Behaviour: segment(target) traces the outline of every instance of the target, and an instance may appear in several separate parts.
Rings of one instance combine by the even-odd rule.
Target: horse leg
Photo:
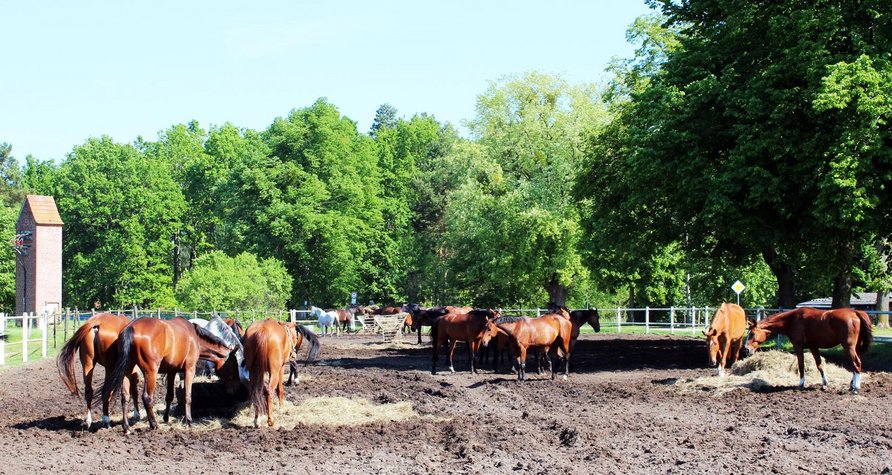
[[[853,377],[850,386],[850,388],[853,394],[858,394],[860,390],[860,384],[862,368],[862,362],[857,352],[857,342],[850,344],[845,349],[847,350],[853,366]]]
[[[171,404],[174,398],[174,387],[175,379],[174,375],[168,375],[166,378],[166,384],[165,409],[163,416],[163,421],[168,424],[169,420],[170,410]]]
[[[421,331],[421,325],[419,325],[417,331],[417,344],[422,344]]]
[[[449,363],[450,371],[454,373],[455,372],[453,363],[453,359],[454,351],[458,342],[456,339],[450,339],[449,344],[450,344],[449,353]]]
[[[124,385],[129,385],[129,393],[134,405],[133,416],[136,421],[139,421],[141,419],[139,411],[139,407],[138,403],[139,399],[138,394],[138,383],[139,379],[136,371],[133,371],[124,381]],[[121,390],[125,393],[127,392],[127,387]]]
[[[828,382],[825,371],[824,365],[817,346],[809,349],[815,360],[816,366],[819,371],[821,375],[822,381],[822,390],[827,390],[828,386]]]
[[[195,365],[187,365],[187,366],[184,372],[184,396],[185,416],[187,424],[191,427],[192,421],[191,407],[192,399],[192,386],[195,375]]]
[[[153,430],[157,429],[158,425],[153,406],[153,398],[155,390],[157,371],[155,368],[150,367],[149,369],[143,372],[144,378],[144,387],[142,399],[149,423],[150,429]],[[129,432],[126,419],[125,417],[125,433]]]
[[[472,341],[468,342],[469,355],[469,359],[471,370],[471,372],[476,374],[477,372],[475,365],[475,351],[476,343]]]
[[[719,361],[718,376],[723,377],[725,376],[725,370],[730,347],[730,340],[727,338],[725,338],[722,344],[721,351],[721,357]]]
[[[275,389],[274,382],[274,371],[270,371],[270,376],[269,381],[264,390],[266,398],[266,404],[268,420],[268,426],[271,427],[274,423],[272,418],[273,390]]]
[[[92,383],[94,367],[91,360],[89,363],[84,363],[82,359],[83,367],[84,395],[87,407],[86,420],[86,425],[87,429],[90,429],[92,425],[92,404],[94,393]],[[105,423],[107,428],[109,426],[108,415],[108,410],[109,400],[103,400],[103,423]]]
[[[518,381],[525,381],[525,365],[527,348],[520,345],[517,357],[518,369]]]
[[[804,347],[797,345],[794,349],[796,354],[798,363],[798,367],[800,378],[799,388],[801,389],[805,387],[804,357]]]

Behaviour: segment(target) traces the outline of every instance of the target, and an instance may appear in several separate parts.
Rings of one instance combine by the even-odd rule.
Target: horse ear
[[[757,325],[755,321],[753,320],[748,320],[748,328],[751,329],[755,327]]]

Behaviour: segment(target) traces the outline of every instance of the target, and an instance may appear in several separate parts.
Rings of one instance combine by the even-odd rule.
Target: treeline
[[[638,19],[627,34],[639,47],[634,58],[614,61],[609,85],[571,84],[559,77],[534,72],[498,80],[478,96],[476,116],[467,124],[471,137],[461,137],[452,126],[426,114],[404,117],[385,103],[377,112],[370,131],[362,131],[325,98],[276,119],[262,132],[226,124],[205,129],[195,122],[172,126],[154,139],[119,144],[106,137],[88,139],[57,163],[27,157],[21,166],[3,145],[3,228],[9,236],[24,190],[55,196],[65,224],[63,284],[67,306],[214,306],[343,305],[355,290],[361,301],[455,303],[496,306],[545,304],[661,306],[716,303],[734,297],[729,285],[739,278],[747,285],[742,304],[793,306],[799,299],[832,293],[837,304],[846,304],[850,290],[887,291],[892,177],[892,76],[889,14],[873,2],[847,2],[833,9],[818,2],[652,1],[661,14]],[[0,265],[2,304],[13,305],[12,254],[5,248]]]

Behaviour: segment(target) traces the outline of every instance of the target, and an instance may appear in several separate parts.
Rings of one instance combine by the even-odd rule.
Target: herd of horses
[[[102,422],[109,427],[109,403],[120,394],[125,434],[130,432],[126,409],[128,399],[133,399],[133,418],[140,419],[138,385],[140,372],[145,382],[141,398],[151,429],[159,427],[152,407],[157,374],[166,374],[165,423],[169,418],[176,374],[183,374],[185,421],[191,425],[191,388],[200,360],[210,365],[230,395],[247,385],[256,427],[260,415],[267,414],[267,425],[273,426],[273,397],[278,396],[280,407],[284,400],[283,384],[290,385],[297,376],[298,354],[305,340],[308,344],[306,363],[317,361],[321,342],[315,333],[306,326],[269,319],[254,322],[244,330],[237,320],[214,318],[207,320],[136,318],[101,312],[87,320],[62,347],[56,362],[63,383],[72,394],[78,395],[75,359],[80,358],[87,410],[86,425],[92,426],[92,404],[102,402]],[[597,333],[601,328],[597,309],[570,310],[560,305],[550,305],[547,313],[535,318],[524,316],[503,316],[498,310],[448,306],[425,308],[413,303],[400,307],[387,307],[378,311],[408,314],[406,325],[421,338],[421,327],[430,327],[432,350],[432,374],[436,374],[440,348],[447,348],[449,370],[454,372],[453,355],[458,342],[467,342],[471,372],[475,372],[486,351],[495,348],[494,368],[506,349],[510,351],[513,369],[521,382],[526,378],[527,352],[536,352],[540,374],[546,364],[554,380],[559,367],[551,360],[556,357],[566,379],[577,338],[583,325],[589,324]],[[747,321],[743,308],[726,302],[719,308],[705,332],[710,362],[722,377],[728,364],[736,361],[746,338],[746,352],[752,355],[771,334],[787,335],[799,360],[800,388],[805,384],[803,354],[806,347],[813,353],[825,390],[828,383],[819,349],[842,345],[853,366],[852,393],[860,390],[861,358],[872,342],[872,323],[866,312],[850,309],[819,310],[811,308],[799,308],[771,316],[759,322]],[[336,318],[337,325],[346,329],[365,309],[355,306],[333,314],[313,307],[310,313]],[[95,365],[106,367],[106,376],[99,395],[94,394],[92,382]],[[285,366],[289,368],[288,383],[284,382]]]
[[[106,376],[98,399],[102,403],[102,422],[109,427],[109,404],[119,392],[121,397],[124,433],[130,433],[126,410],[127,400],[133,398],[135,420],[140,418],[137,385],[139,377],[137,367],[144,377],[144,387],[141,398],[151,430],[158,427],[153,405],[157,374],[166,375],[166,389],[164,421],[168,423],[174,394],[175,375],[181,374],[184,385],[184,409],[186,422],[191,425],[192,386],[200,360],[210,362],[228,394],[233,394],[243,385],[247,385],[255,415],[255,427],[261,414],[267,414],[270,427],[274,424],[272,416],[272,399],[275,391],[281,405],[284,396],[283,383],[285,365],[289,365],[289,385],[297,371],[297,353],[306,339],[309,346],[306,362],[314,362],[318,357],[320,342],[314,332],[305,326],[268,319],[255,322],[245,329],[235,320],[216,317],[201,323],[180,318],[169,320],[142,318],[133,320],[109,313],[100,313],[87,320],[63,346],[57,358],[57,366],[63,383],[72,394],[79,394],[76,379],[75,359],[78,355],[83,369],[84,397],[87,407],[86,424],[92,426],[92,406],[97,400],[91,384],[96,364],[106,368]]]

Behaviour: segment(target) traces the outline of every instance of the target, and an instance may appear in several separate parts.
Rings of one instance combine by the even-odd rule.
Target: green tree
[[[777,279],[779,304],[790,307],[797,301],[796,287],[814,279],[834,284],[834,305],[846,305],[858,245],[878,226],[887,192],[889,162],[882,146],[856,153],[857,145],[846,140],[863,132],[867,143],[884,135],[882,130],[857,129],[865,119],[851,120],[855,107],[833,92],[834,65],[854,63],[859,57],[884,58],[884,46],[889,44],[888,15],[879,15],[878,2],[811,3],[728,0],[658,2],[670,27],[679,29],[679,45],[637,90],[633,88],[612,129],[613,146],[596,151],[589,178],[598,186],[616,179],[604,205],[591,204],[602,225],[610,214],[632,215],[631,220],[646,224],[651,242],[669,243],[683,235],[689,239],[685,252],[741,264],[761,255]],[[835,66],[841,78],[853,76],[847,67]]]
[[[176,293],[178,304],[188,310],[244,310],[248,309],[277,310],[284,309],[291,291],[292,279],[281,262],[273,258],[260,260],[252,254],[245,252],[231,258],[220,251],[213,251],[196,258],[192,269],[185,273]]]
[[[446,213],[446,239],[452,256],[450,265],[474,301],[481,304],[499,304],[505,301],[519,302],[546,297],[553,302],[564,304],[575,281],[586,273],[579,247],[582,231],[571,191],[582,155],[581,148],[585,134],[601,126],[607,117],[593,85],[572,85],[560,78],[537,73],[530,73],[521,77],[505,79],[492,85],[477,101],[477,116],[469,126],[485,157],[469,168],[466,181],[450,195]]]
[[[143,306],[170,306],[174,303],[172,287],[173,238],[181,228],[181,220],[185,210],[183,195],[173,178],[170,163],[140,154],[133,146],[117,144],[107,137],[90,139],[82,145],[75,147],[62,164],[58,172],[55,193],[61,216],[66,225],[63,254],[65,300],[73,305],[87,307],[98,299],[105,307],[135,304]]]

